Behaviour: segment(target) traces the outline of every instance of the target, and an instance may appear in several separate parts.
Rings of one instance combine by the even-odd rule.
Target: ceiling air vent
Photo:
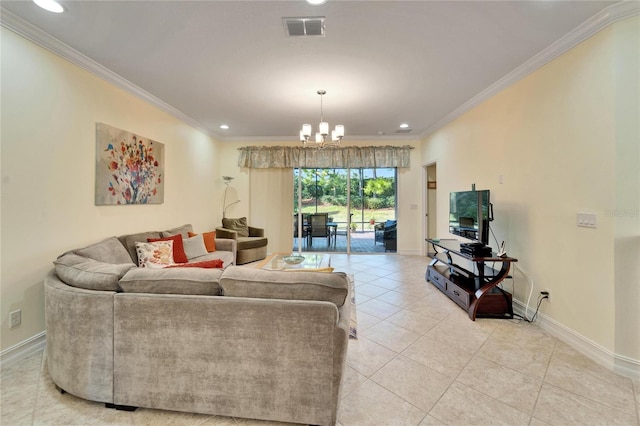
[[[413,131],[413,129],[409,128],[400,128],[395,131],[396,134],[405,134],[409,133]]]
[[[324,26],[325,17],[286,17],[282,18],[285,29],[285,34],[290,37],[325,36],[325,24]]]

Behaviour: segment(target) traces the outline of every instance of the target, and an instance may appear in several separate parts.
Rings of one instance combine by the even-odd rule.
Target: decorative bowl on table
[[[291,256],[286,256],[281,259],[287,264],[292,265],[296,265],[302,263],[305,259],[305,257],[300,255],[289,255]]]

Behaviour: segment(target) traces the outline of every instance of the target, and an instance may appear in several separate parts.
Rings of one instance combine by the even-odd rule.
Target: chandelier
[[[300,141],[305,145],[315,146],[319,148],[323,148],[327,146],[333,146],[338,145],[344,136],[344,125],[336,125],[334,130],[332,130],[330,139],[328,138],[329,134],[329,123],[323,120],[323,96],[327,92],[324,90],[318,90],[317,93],[320,97],[320,108],[321,116],[318,128],[318,132],[316,132],[314,141],[311,139],[312,127],[310,124],[303,124],[302,128],[300,131]]]

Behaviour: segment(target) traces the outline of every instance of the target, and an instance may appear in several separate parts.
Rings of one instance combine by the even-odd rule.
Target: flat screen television
[[[489,223],[493,218],[492,206],[490,202],[490,190],[480,190],[478,191],[472,191],[450,192],[450,201],[449,228],[450,233],[464,238],[480,242],[487,246],[489,241]]]

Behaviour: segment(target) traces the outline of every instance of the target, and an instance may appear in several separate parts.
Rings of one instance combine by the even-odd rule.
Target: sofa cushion
[[[183,240],[182,236],[179,234],[175,235],[161,238],[150,238],[146,241],[148,242],[169,241],[173,241],[173,261],[176,263],[184,263],[188,262],[188,258],[185,252]]]
[[[215,252],[206,254],[202,256],[197,257],[190,260],[190,262],[201,262],[211,260],[219,259],[223,261],[223,267],[229,266],[233,264],[235,259],[233,252],[227,251],[219,251],[221,250]]]
[[[188,238],[188,232],[192,232],[193,228],[191,224],[185,224],[185,225],[161,232],[161,236],[163,237],[167,237],[179,234],[180,235],[184,238]]]
[[[190,260],[197,257],[202,256],[207,254],[208,252],[203,239],[203,235],[196,235],[182,240],[186,257]]]
[[[233,266],[225,269],[220,280],[223,296],[262,298],[273,299],[330,301],[339,307],[343,305],[348,294],[348,281],[345,273],[329,273],[319,272],[297,273],[265,270]]]
[[[244,250],[253,248],[257,248],[265,246],[268,244],[268,239],[265,237],[238,237],[237,242],[237,250]]]
[[[135,242],[146,242],[149,238],[153,239],[157,238],[161,238],[160,232],[155,231],[151,231],[149,232],[143,232],[134,234],[130,234],[119,236],[118,239],[124,245],[128,252],[133,262],[138,266],[138,260],[137,256]]]
[[[169,265],[174,263],[173,252],[173,240],[167,240],[169,241],[143,242],[135,242],[136,246],[138,261],[139,262],[138,266],[142,268],[161,268],[164,266]]]
[[[53,262],[54,263],[57,276],[64,282],[70,286],[92,290],[109,291],[120,291],[119,281],[130,269],[137,269],[133,263],[129,262],[120,264],[116,264],[101,262],[71,253],[67,253]]]
[[[247,223],[247,217],[242,217],[240,218],[223,218],[222,220],[223,228],[234,230],[238,233],[238,237],[249,237],[249,231]]]
[[[132,263],[132,260],[125,246],[114,236],[80,249],[72,250],[75,254],[101,262],[115,264],[119,264]]]
[[[161,269],[135,268],[130,270],[124,275],[120,281],[120,286],[124,292],[133,293],[187,294],[198,295],[219,295],[220,291],[219,280],[222,273],[221,269],[187,268],[171,268]]]

